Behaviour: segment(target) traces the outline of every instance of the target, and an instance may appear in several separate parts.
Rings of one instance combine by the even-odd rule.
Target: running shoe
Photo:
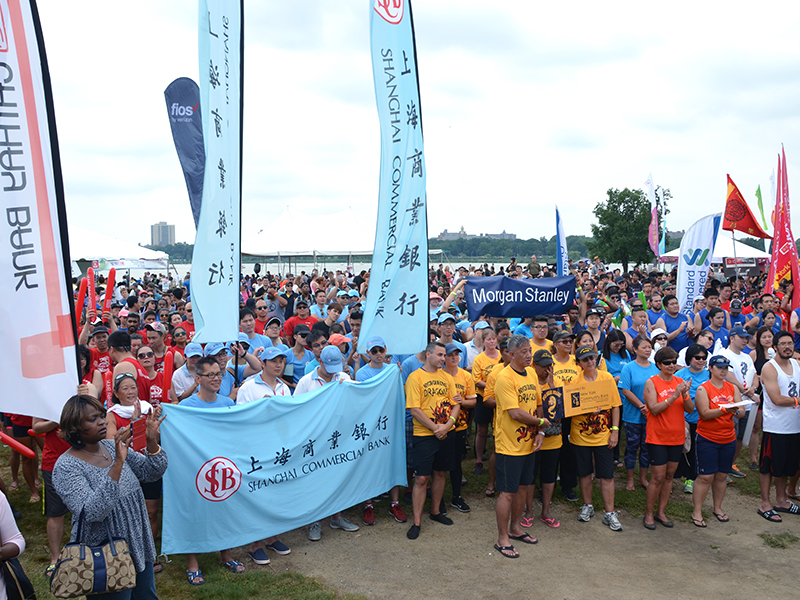
[[[693,480],[689,479],[686,479],[685,482],[684,489],[684,493],[692,494],[693,492]]]
[[[365,505],[363,520],[364,524],[370,526],[375,524],[375,518],[373,504]]]
[[[390,506],[389,510],[389,514],[391,514],[397,522],[402,523],[407,522],[407,517],[399,503]]]
[[[455,508],[461,512],[470,512],[470,506],[460,497],[456,497],[458,498],[453,498],[451,502],[451,506]]]
[[[331,518],[330,523],[330,527],[333,529],[341,529],[345,531],[350,532],[358,531],[359,527],[351,522],[343,516],[337,519]]]
[[[746,474],[741,471],[738,467],[738,466],[734,464],[731,469],[732,470],[728,473],[733,477],[738,478],[742,478],[746,477]]]
[[[321,524],[318,522],[314,522],[310,527],[308,536],[310,541],[319,541],[321,537]]]
[[[578,518],[579,521],[583,522],[587,522],[593,517],[595,513],[593,505],[589,504],[584,504],[581,509]]]
[[[622,531],[623,528],[619,520],[616,512],[612,512],[608,513],[605,513],[602,522],[603,524],[608,526],[613,531]]]

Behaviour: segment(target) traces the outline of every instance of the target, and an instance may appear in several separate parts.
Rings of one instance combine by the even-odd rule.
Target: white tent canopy
[[[166,253],[149,249],[138,245],[103,234],[87,230],[75,225],[69,225],[70,258],[75,263],[97,263],[96,270],[137,268],[150,269],[167,269],[169,257]]]
[[[745,258],[754,258],[757,260],[768,260],[771,258],[770,254],[734,240],[726,233],[720,232],[717,237],[712,259],[712,263],[722,263],[725,258],[732,258],[735,256],[740,259]],[[680,248],[671,251],[661,256],[661,262],[677,262],[679,256]],[[735,255],[734,252],[734,243],[735,245]]]

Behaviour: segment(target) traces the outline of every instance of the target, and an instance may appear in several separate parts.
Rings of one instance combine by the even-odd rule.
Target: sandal
[[[14,483],[12,482],[8,487],[8,491],[17,491],[19,488],[19,483]]]
[[[484,491],[486,498],[491,498],[495,497],[496,492],[495,488],[486,488],[485,493]]]
[[[242,573],[246,570],[244,566],[241,562],[235,560],[231,560],[220,564],[232,572],[237,574]]]
[[[494,547],[503,557],[514,559],[519,558],[519,554],[513,546],[499,546],[495,543]]]
[[[186,572],[189,583],[194,586],[199,586],[205,583],[203,576],[200,569],[194,572],[187,570]]]
[[[153,571],[154,573],[158,573],[162,572],[164,567],[163,566],[159,561],[155,561],[153,564]]]
[[[56,568],[56,564],[51,564],[46,568],[45,573],[45,577],[49,579],[51,579],[54,573]]]
[[[523,517],[520,522],[520,525],[523,527],[528,528],[532,527],[533,523],[533,518],[525,517]]]
[[[538,539],[532,536],[527,533],[523,533],[522,535],[518,536],[509,535],[509,538],[515,540],[520,541],[524,543],[533,545],[538,543]]]
[[[769,521],[774,523],[778,523],[782,522],[782,519],[775,510],[771,509],[765,511],[761,511],[760,509],[756,512],[765,519]]]
[[[552,528],[556,528],[560,527],[560,522],[558,521],[554,518],[546,518],[540,517],[539,520],[548,526]]]
[[[716,513],[712,512],[712,515],[716,517],[716,519],[720,522],[729,522],[730,520],[729,516],[727,514],[723,513]]]
[[[705,523],[704,519],[698,519],[692,518],[692,520],[695,526],[701,528],[706,528],[707,524]]]
[[[794,504],[790,502],[790,506],[786,508],[781,507],[773,506],[773,510],[777,512],[797,515],[800,514],[800,506]]]

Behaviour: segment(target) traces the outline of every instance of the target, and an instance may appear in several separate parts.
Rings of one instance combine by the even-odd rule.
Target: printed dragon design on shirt
[[[437,405],[433,408],[432,413],[433,421],[438,424],[442,424],[447,422],[450,416],[450,404],[446,402],[442,402],[444,403]]]
[[[600,434],[610,426],[610,414],[608,411],[604,411],[598,414],[589,414],[581,424],[580,433],[585,436],[597,435]]]

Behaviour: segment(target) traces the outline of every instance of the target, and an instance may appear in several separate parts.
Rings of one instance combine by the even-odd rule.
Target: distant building
[[[163,246],[175,244],[175,226],[168,224],[165,222],[160,222],[155,224],[151,225],[151,245],[156,246]]]
[[[467,234],[462,226],[458,233],[451,233],[446,229],[435,238],[441,240],[446,240],[469,239],[480,237],[491,239],[516,240],[516,234],[508,233],[504,230],[501,234],[486,234],[482,233],[477,235],[473,234]]]
[[[685,231],[684,230],[678,231],[673,231],[667,230],[667,238],[670,239],[679,239],[683,237],[685,233]]]

